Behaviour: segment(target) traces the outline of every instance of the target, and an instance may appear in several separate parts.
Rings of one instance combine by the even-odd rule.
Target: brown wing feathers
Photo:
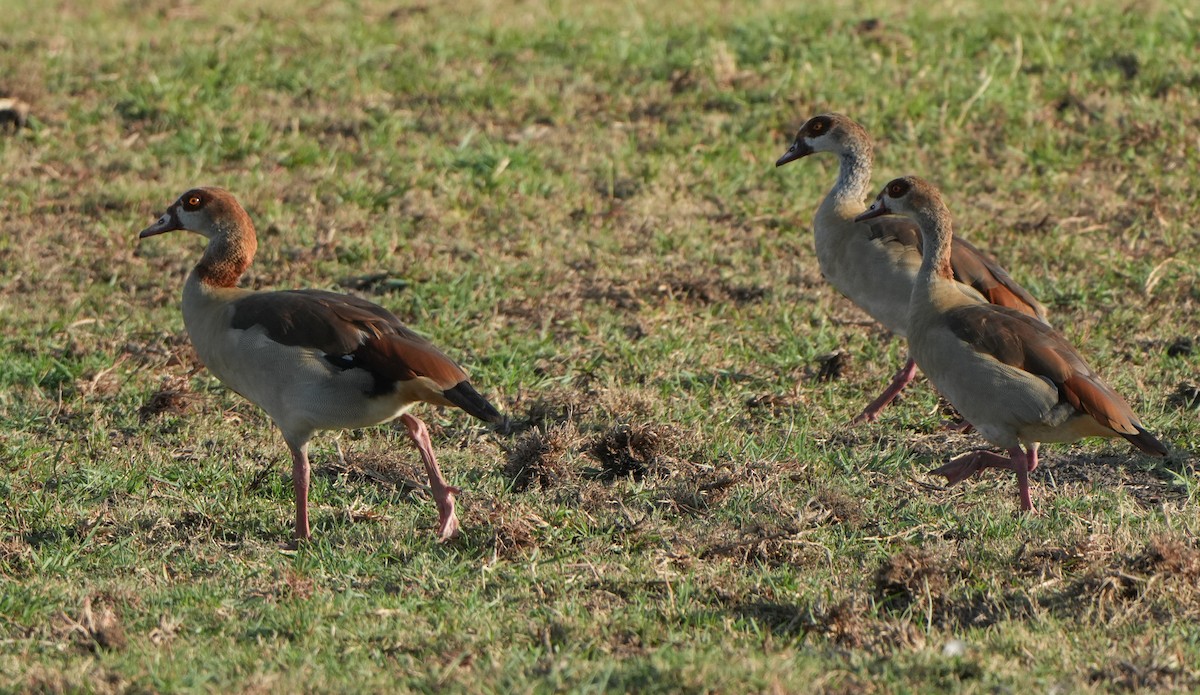
[[[956,309],[947,314],[947,323],[956,336],[976,349],[1003,363],[1047,379],[1058,388],[1061,400],[1119,434],[1147,454],[1166,456],[1167,449],[1141,426],[1136,416],[1122,397],[1105,385],[1062,336],[1030,316],[1008,308],[981,305]]]
[[[342,355],[352,353],[362,341],[363,334],[378,336],[393,333],[404,328],[395,317],[381,307],[352,296],[317,290],[293,290],[255,293],[234,302],[231,326],[236,329],[245,329],[261,325],[272,340],[284,345],[311,347],[332,355]]]
[[[318,290],[295,290],[253,294],[233,303],[232,328],[241,329],[262,325],[271,339],[284,345],[308,347],[323,352],[331,363],[341,368],[361,368],[372,374],[376,384],[370,395],[390,393],[396,383],[424,376],[435,383],[446,399],[470,414],[487,421],[496,421],[501,415],[468,382],[466,373],[453,361],[423,337],[409,329],[383,307],[353,296]]]
[[[1044,307],[987,254],[968,242],[956,236],[951,249],[951,264],[956,280],[977,289],[990,303],[1011,308],[1044,321],[1045,317]]]
[[[965,240],[955,236],[951,249],[951,267],[956,280],[973,288],[986,298],[990,303],[1011,308],[1044,321],[1046,312],[1033,296],[1021,286],[987,254]],[[871,238],[886,241],[893,241],[915,249],[920,253],[922,249],[920,229],[916,223],[908,218],[895,216],[870,220]]]

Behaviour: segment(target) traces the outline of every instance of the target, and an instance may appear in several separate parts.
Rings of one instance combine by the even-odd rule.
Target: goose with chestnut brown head
[[[776,161],[777,167],[818,152],[831,152],[839,157],[839,175],[813,217],[816,254],[820,269],[831,285],[890,331],[903,337],[908,333],[908,302],[921,257],[921,235],[912,221],[896,217],[857,223],[854,219],[866,209],[873,161],[873,140],[861,125],[842,114],[828,113],[812,117],[801,127],[788,151]],[[951,266],[955,279],[989,302],[1011,307],[1045,322],[1045,311],[1041,304],[987,254],[956,236],[952,245]],[[856,417],[854,422],[873,421],[914,377],[917,368],[910,357],[883,393]]]
[[[184,284],[182,308],[185,326],[202,362],[222,383],[263,409],[280,429],[292,455],[296,539],[309,539],[308,496],[310,469],[307,444],[316,431],[361,428],[399,418],[418,449],[430,479],[430,491],[439,511],[438,536],[446,541],[459,533],[454,498],[460,491],[446,482],[435,459],[426,425],[407,411],[418,403],[457,407],[487,422],[500,420],[500,414],[471,384],[463,368],[381,306],[357,297],[321,290],[254,291],[236,286],[252,262],[257,245],[254,226],[244,209],[228,191],[212,187],[191,189],[178,198],[156,222],[139,234],[141,239],[177,230],[193,231],[208,239],[204,253]]]
[[[1165,456],[1168,449],[1145,429],[1126,401],[1102,381],[1061,333],[1021,311],[991,304],[965,291],[954,278],[950,259],[953,236],[951,216],[938,190],[926,181],[910,176],[890,181],[859,220],[868,220],[887,215],[900,215],[917,223],[923,237],[923,259],[912,290],[908,328],[910,353],[931,382],[987,441],[1008,451],[1009,457],[982,450],[958,457],[932,472],[945,476],[952,485],[987,467],[1011,469],[1017,474],[1022,510],[1033,510],[1027,474],[1037,467],[1039,442],[1072,442],[1085,437],[1122,437],[1148,455]]]

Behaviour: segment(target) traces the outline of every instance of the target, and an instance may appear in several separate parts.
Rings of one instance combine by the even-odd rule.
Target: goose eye
[[[201,202],[201,197],[198,195],[190,195],[185,202],[185,206],[189,209],[196,209],[200,206]]]
[[[896,198],[900,197],[904,193],[905,189],[904,184],[897,182],[889,186],[888,192],[891,197]]]

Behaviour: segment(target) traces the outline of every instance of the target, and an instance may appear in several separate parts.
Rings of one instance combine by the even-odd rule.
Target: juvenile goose
[[[932,472],[946,477],[950,486],[987,467],[1011,469],[1017,474],[1022,510],[1033,510],[1027,473],[1036,468],[1039,442],[1070,442],[1087,436],[1122,437],[1147,454],[1165,457],[1167,448],[1145,429],[1123,398],[1101,381],[1060,332],[1019,311],[987,303],[954,280],[951,262],[952,219],[936,188],[920,178],[904,176],[888,183],[859,221],[890,214],[902,215],[918,223],[923,239],[923,259],[912,292],[908,336],[911,355],[930,381],[988,441],[1009,451],[1008,458],[986,451],[964,454]]]
[[[307,501],[310,469],[306,446],[316,430],[359,428],[400,418],[421,455],[439,514],[438,536],[445,541],[458,534],[454,497],[459,491],[444,480],[433,453],[426,425],[406,410],[418,402],[457,407],[489,423],[501,419],[496,409],[470,385],[466,373],[453,361],[385,309],[364,299],[321,290],[255,291],[236,287],[239,279],[250,265],[257,246],[255,230],[249,216],[230,193],[220,188],[195,188],[184,193],[156,222],[139,233],[140,239],[180,229],[195,232],[209,239],[204,254],[184,284],[182,308],[185,325],[200,359],[225,385],[262,408],[280,429],[292,455],[295,502],[295,538],[310,538]]]
[[[817,210],[813,220],[817,258],[823,275],[838,290],[888,329],[904,338],[908,334],[908,304],[917,270],[921,262],[921,236],[916,225],[901,217],[858,223],[854,219],[865,210],[873,159],[872,139],[861,125],[841,114],[831,113],[813,117],[802,126],[789,150],[775,162],[777,167],[817,152],[834,152],[840,159],[839,177]],[[1045,309],[999,265],[991,257],[964,240],[954,236],[950,261],[955,280],[974,289],[985,301],[1011,307],[1045,322]],[[911,356],[881,395],[869,404],[852,422],[873,421],[914,377],[917,368]]]

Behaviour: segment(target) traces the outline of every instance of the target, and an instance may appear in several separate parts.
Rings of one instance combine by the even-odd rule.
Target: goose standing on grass
[[[1013,469],[1018,479],[1022,510],[1033,510],[1027,474],[1036,468],[1039,442],[1070,442],[1087,436],[1122,437],[1147,454],[1165,457],[1167,448],[1145,429],[1122,397],[1105,385],[1059,332],[1019,311],[985,302],[954,280],[951,264],[952,227],[950,214],[936,188],[917,177],[902,177],[889,182],[859,221],[890,214],[902,215],[918,223],[923,239],[923,260],[912,292],[908,336],[911,356],[933,384],[986,440],[1009,451],[1008,457],[981,450],[960,456],[934,471],[953,485],[986,467]]]
[[[903,337],[907,336],[908,304],[920,260],[921,238],[916,225],[899,217],[864,223],[854,221],[866,209],[873,159],[872,139],[861,125],[843,115],[832,113],[815,116],[803,124],[789,150],[775,162],[777,167],[817,152],[833,152],[841,159],[838,178],[814,215],[815,247],[820,269],[830,284],[889,330]],[[1045,309],[987,254],[955,236],[950,256],[954,279],[974,289],[986,301],[1013,308],[1045,322]],[[910,356],[885,391],[862,411],[852,422],[872,421],[914,378],[917,367]]]
[[[184,284],[182,307],[185,325],[200,359],[225,385],[264,409],[280,429],[292,455],[295,502],[295,537],[301,540],[310,538],[307,503],[310,471],[306,445],[317,430],[360,428],[400,418],[421,455],[430,481],[430,491],[439,512],[438,535],[443,541],[455,537],[458,529],[454,497],[460,490],[446,483],[435,460],[426,425],[406,411],[418,402],[457,407],[487,422],[500,420],[499,412],[471,386],[463,369],[384,308],[357,297],[320,290],[254,291],[237,287],[238,280],[249,267],[257,246],[255,229],[248,215],[231,194],[219,188],[195,188],[184,193],[157,221],[139,234],[140,239],[176,230],[193,231],[209,239],[204,254]]]

